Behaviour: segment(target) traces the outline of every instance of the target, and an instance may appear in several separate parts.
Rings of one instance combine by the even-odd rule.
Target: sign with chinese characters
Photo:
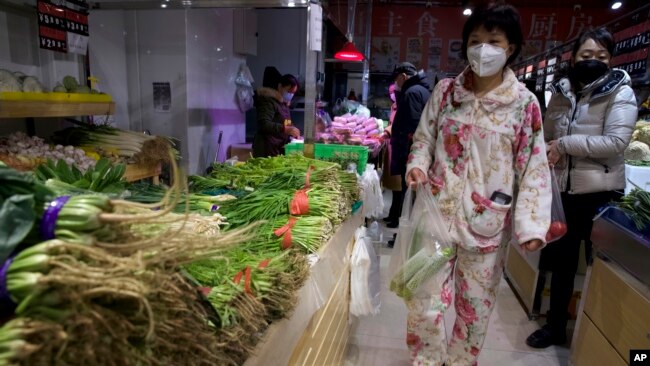
[[[460,7],[448,7],[428,8],[420,6],[392,6],[385,4],[376,4],[373,8],[372,36],[373,40],[373,50],[371,64],[382,67],[371,67],[371,71],[392,70],[392,66],[385,63],[389,61],[386,55],[386,39],[391,38],[391,46],[398,46],[398,49],[391,49],[391,58],[393,65],[407,60],[419,65],[426,71],[433,70],[451,74],[462,71],[466,65],[461,53],[462,42],[458,42],[462,34],[462,27],[468,17],[463,16]],[[605,11],[588,8],[583,10],[574,10],[572,6],[564,8],[525,8],[519,9],[525,43],[519,60],[538,54],[546,50],[563,44],[576,37],[584,30],[604,24],[612,19],[615,14]],[[334,16],[338,13],[335,7],[329,7],[329,15]],[[385,47],[377,47],[379,38]],[[420,52],[416,52],[416,43],[421,46]],[[374,61],[377,56],[382,62]],[[430,52],[433,48],[437,52]],[[418,57],[422,58],[416,62]]]
[[[88,6],[86,1],[80,0],[69,1],[57,0],[38,0],[37,5],[39,32],[39,44],[40,48],[52,50],[60,52],[86,54],[88,42],[88,15],[87,10]]]
[[[392,72],[395,65],[401,62],[400,57],[400,37],[373,37],[372,42],[372,53],[371,68],[373,71],[388,72]]]
[[[407,38],[407,52],[406,61],[410,62],[418,68],[418,69],[423,68],[422,61],[422,55],[423,57],[422,51],[423,47],[422,38],[417,37]]]

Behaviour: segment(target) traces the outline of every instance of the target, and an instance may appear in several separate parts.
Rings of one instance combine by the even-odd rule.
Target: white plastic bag
[[[372,242],[365,228],[362,227],[356,230],[355,237],[356,239],[351,258],[351,288],[350,313],[356,316],[371,315],[378,315],[380,308],[381,282],[379,268],[379,259],[375,252]]]
[[[254,97],[254,90],[252,86],[253,81],[254,81],[249,69],[246,64],[242,63],[239,70],[238,74],[235,80],[236,87],[236,96],[238,103],[239,108],[241,112],[245,112],[253,108],[254,104],[253,95]]]
[[[440,289],[439,280],[437,274],[455,254],[455,248],[444,219],[438,208],[430,186],[419,184],[416,192],[410,187],[406,192],[395,245],[390,265],[390,290],[407,301],[416,298],[427,298],[434,295],[433,291]]]
[[[363,213],[366,218],[378,218],[383,214],[384,208],[384,202],[379,175],[378,175],[373,164],[368,164],[360,180],[361,189],[362,191]]]

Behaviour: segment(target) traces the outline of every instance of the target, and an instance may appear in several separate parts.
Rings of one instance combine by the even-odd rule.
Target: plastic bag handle
[[[402,213],[401,218],[403,218],[410,221],[411,217],[411,213],[413,208],[415,192],[411,185],[409,185],[407,190],[405,194],[404,195],[403,200]]]

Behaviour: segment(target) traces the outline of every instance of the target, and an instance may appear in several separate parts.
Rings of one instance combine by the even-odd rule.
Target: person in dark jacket
[[[422,112],[431,95],[429,82],[425,73],[417,70],[413,64],[406,62],[397,65],[392,75],[396,85],[396,99],[397,109],[392,126],[390,141],[391,147],[391,155],[390,170],[392,174],[401,175],[402,187],[401,193],[393,198],[398,200],[397,219],[387,224],[391,229],[398,226],[402,207],[403,195],[407,189],[405,177],[408,156],[412,145],[412,137],[418,126]]]
[[[293,97],[299,86],[298,80],[290,74],[286,74],[280,78],[276,88],[263,87],[258,90],[255,99],[255,104],[257,111],[257,131],[254,138],[253,145],[253,157],[268,157],[280,155],[284,153],[284,147],[290,140],[290,136],[297,138],[300,137],[300,132],[296,127],[292,126],[289,105]]]

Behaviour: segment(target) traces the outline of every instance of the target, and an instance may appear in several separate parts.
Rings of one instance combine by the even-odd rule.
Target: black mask
[[[587,60],[576,62],[571,71],[571,73],[574,79],[585,85],[590,84],[598,79],[607,73],[609,69],[608,65],[601,61],[591,59]]]

